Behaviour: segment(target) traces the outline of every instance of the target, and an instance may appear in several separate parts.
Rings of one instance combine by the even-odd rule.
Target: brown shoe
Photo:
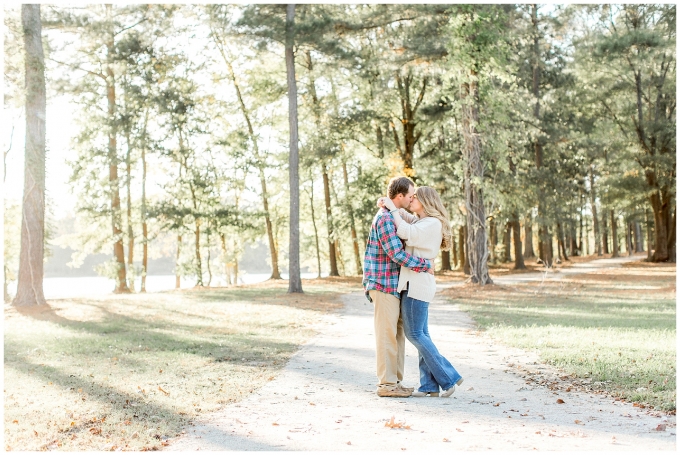
[[[412,393],[414,390],[414,388],[412,387],[405,387],[401,382],[397,382],[397,387],[410,392]]]
[[[403,398],[410,397],[412,392],[402,388],[396,385],[384,385],[378,387],[376,392],[378,396],[383,397],[396,397]]]

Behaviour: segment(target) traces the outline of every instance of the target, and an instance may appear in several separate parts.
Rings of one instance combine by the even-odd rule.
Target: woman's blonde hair
[[[442,223],[442,238],[441,249],[448,252],[451,248],[452,236],[452,232],[449,220],[449,215],[436,190],[430,187],[423,186],[417,188],[415,194],[418,200],[423,206],[424,210],[427,215],[437,219]]]

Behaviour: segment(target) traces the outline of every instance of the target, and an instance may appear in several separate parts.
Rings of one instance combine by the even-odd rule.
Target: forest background
[[[647,250],[650,262],[675,261],[676,192],[676,80],[675,5],[297,5],[294,30],[299,122],[300,262],[310,271],[332,275],[361,275],[363,249],[377,199],[391,176],[404,175],[440,191],[454,226],[454,248],[438,257],[437,269],[461,268],[482,284],[488,280],[487,263],[514,261],[514,268],[524,268],[524,258],[540,257],[547,266],[575,255],[616,254]],[[284,54],[286,5],[114,5],[41,6],[48,106],[47,156],[63,156],[66,163],[48,167],[46,242],[74,249],[74,266],[92,253],[106,253],[111,259],[97,270],[114,281],[116,292],[143,291],[151,257],[173,257],[177,287],[182,276],[208,287],[218,275],[227,283],[236,282],[246,243],[261,241],[267,246],[272,278],[280,278],[288,263],[289,211],[289,109]],[[24,61],[20,6],[5,5],[5,93],[3,132],[5,163],[23,148],[17,136],[24,114]],[[4,256],[5,294],[18,269],[22,182],[5,172]],[[66,200],[75,200],[75,223],[66,232],[56,232]],[[67,129],[50,129],[61,105],[75,114]],[[49,173],[67,174],[71,197],[50,186]]]

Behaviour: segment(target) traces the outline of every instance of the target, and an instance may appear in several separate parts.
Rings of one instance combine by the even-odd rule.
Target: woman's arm
[[[442,228],[441,223],[438,219],[431,217],[427,217],[415,224],[401,223],[397,228],[397,235],[406,241],[406,245],[422,248],[425,248],[432,244],[433,239],[440,239],[437,241],[441,242]]]
[[[389,210],[391,215],[394,220],[394,224],[398,231],[398,229],[400,224],[404,221],[404,217],[402,217],[402,211],[396,208],[394,204],[388,197],[383,197],[378,200],[378,206],[383,207]]]

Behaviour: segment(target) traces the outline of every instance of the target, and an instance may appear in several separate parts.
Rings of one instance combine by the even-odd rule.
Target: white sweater
[[[397,236],[406,241],[405,251],[417,257],[429,259],[433,266],[442,242],[442,224],[437,218],[429,217],[421,219],[400,209],[403,221],[398,225]],[[427,302],[432,302],[436,291],[436,285],[434,275],[427,273],[418,273],[402,265],[398,285],[398,293],[405,289],[408,282],[408,297]]]

